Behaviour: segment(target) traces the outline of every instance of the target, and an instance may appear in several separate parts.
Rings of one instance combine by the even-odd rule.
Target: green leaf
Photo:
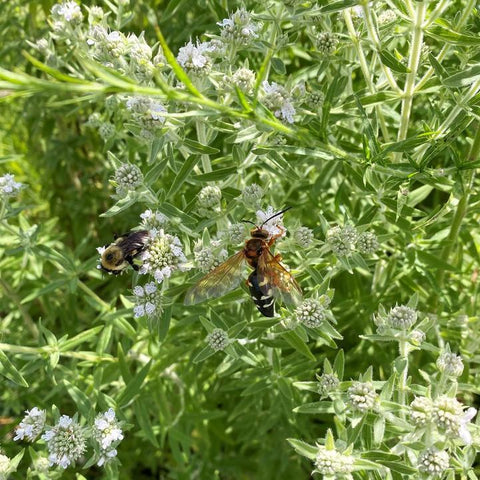
[[[0,374],[4,376],[19,386],[26,388],[30,386],[22,375],[17,369],[10,361],[4,352],[0,349]]]
[[[166,197],[172,197],[181,187],[190,174],[193,169],[199,161],[200,157],[195,155],[192,155],[185,160],[171,185]]]
[[[313,460],[315,459],[318,452],[318,447],[309,444],[300,440],[295,439],[291,438],[288,438],[287,441],[295,450],[295,451],[301,455]]]
[[[146,378],[152,363],[151,359],[140,371],[136,373],[133,377],[128,383],[125,388],[120,394],[117,399],[117,403],[120,408],[125,408],[135,397],[141,393],[141,387],[143,383]]]
[[[208,344],[206,347],[205,347],[194,357],[193,362],[195,363],[199,363],[205,360],[216,353]]]
[[[295,408],[292,410],[296,413],[307,414],[330,414],[334,413],[333,403],[330,401],[322,401],[318,402],[308,403]]]
[[[464,46],[473,45],[480,45],[480,37],[478,36],[468,35],[459,33],[450,28],[444,23],[443,25],[437,24],[432,26],[425,31],[425,35],[430,36],[442,42],[457,45],[466,45]],[[440,20],[437,20],[437,23],[440,23]]]
[[[85,417],[88,418],[91,413],[92,409],[92,404],[90,400],[86,394],[81,390],[77,387],[66,380],[63,381],[65,386],[66,390],[76,405],[80,414]]]
[[[330,13],[339,11],[355,6],[359,4],[359,0],[341,0],[339,1],[329,2],[324,6],[320,8],[320,12],[323,13]]]
[[[379,50],[379,55],[383,64],[393,70],[400,73],[410,73],[410,69],[406,66],[397,60],[397,59],[393,54],[388,51],[384,50]]]
[[[82,332],[68,340],[62,341],[59,342],[59,349],[63,352],[72,350],[73,348],[82,343],[87,341],[96,336],[103,330],[104,326],[100,325],[101,326],[94,327],[88,330]]]
[[[207,173],[199,175],[196,175],[191,179],[198,183],[202,183],[206,182],[223,180],[224,179],[229,178],[234,175],[239,173],[239,167],[228,167],[226,168],[220,169]]]
[[[211,154],[215,154],[219,152],[219,149],[205,145],[202,144],[193,140],[187,138],[183,140],[183,146],[185,146],[191,153],[211,155]]]
[[[285,75],[286,73],[286,69],[285,65],[281,59],[277,57],[272,57],[271,62],[272,67],[275,72],[276,73],[280,75]]]
[[[119,200],[110,208],[105,212],[100,214],[100,217],[110,217],[114,216],[127,209],[133,205],[137,202],[139,197],[137,192],[130,192],[124,197]]]
[[[281,334],[281,337],[285,339],[292,347],[307,358],[311,360],[316,361],[315,356],[311,352],[306,344],[295,331],[291,330],[293,331],[288,331]]]
[[[444,79],[442,83],[449,87],[464,87],[469,85],[479,80],[480,80],[480,65],[476,65],[466,69],[464,69],[460,72],[450,76]]]
[[[151,444],[157,448],[159,448],[158,441],[153,430],[152,422],[149,414],[147,405],[144,400],[137,399],[134,403],[134,409],[136,418],[142,434],[149,440]]]

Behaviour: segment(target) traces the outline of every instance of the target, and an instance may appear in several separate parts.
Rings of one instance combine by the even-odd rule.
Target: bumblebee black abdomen
[[[256,268],[249,276],[247,280],[247,284],[249,288],[250,294],[256,306],[262,315],[269,317],[274,317],[275,313],[274,306],[274,299],[271,290],[265,282],[265,279],[258,275]]]

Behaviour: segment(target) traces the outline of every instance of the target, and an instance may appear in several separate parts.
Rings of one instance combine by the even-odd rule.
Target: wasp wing
[[[259,286],[265,296],[272,296],[282,299],[285,303],[296,304],[302,300],[302,290],[294,278],[278,261],[266,247],[259,257],[257,269],[259,280]]]
[[[221,296],[236,288],[239,284],[243,276],[244,271],[245,259],[244,252],[242,250],[225,261],[199,280],[197,284],[186,292],[184,304],[189,305],[199,303],[207,299]]]

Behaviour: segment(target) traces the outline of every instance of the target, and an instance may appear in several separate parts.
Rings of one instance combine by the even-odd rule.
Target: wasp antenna
[[[243,220],[239,220],[244,223],[249,223],[255,226],[257,225],[253,222],[248,220],[242,219]]]
[[[266,223],[272,219],[284,213],[292,208],[291,206],[290,206],[273,215],[267,219],[262,223],[261,227]]]

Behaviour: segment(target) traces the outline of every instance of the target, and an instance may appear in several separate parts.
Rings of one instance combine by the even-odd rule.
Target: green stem
[[[424,2],[419,2],[416,7],[416,11],[413,26],[408,67],[410,71],[407,75],[405,87],[403,95],[400,126],[398,134],[397,141],[401,141],[406,139],[407,135],[413,101],[413,96],[415,88],[415,79],[416,79],[423,41],[423,31],[422,27],[425,17],[426,6]],[[396,156],[396,161],[400,160],[402,154],[400,151]]]
[[[434,22],[437,18],[441,16],[445,9],[449,6],[450,2],[449,0],[441,0],[430,14],[428,18],[425,22],[422,28],[426,28]]]
[[[113,357],[108,355],[103,356],[92,352],[81,351],[79,352],[74,351],[68,352],[61,352],[58,348],[49,346],[37,347],[32,347],[0,343],[0,351],[7,352],[14,354],[21,354],[41,356],[44,355],[50,355],[57,352],[60,356],[64,357],[96,362],[106,361],[113,362],[117,360]]]
[[[361,5],[364,13],[366,27],[370,38],[377,52],[381,51],[381,46],[379,37],[375,27],[373,23],[372,16],[368,3],[368,2]],[[390,68],[384,65],[383,62],[380,62],[381,67],[388,82],[390,86],[394,91],[401,92],[391,71]]]
[[[200,119],[196,121],[197,138],[199,142],[203,145],[207,145],[206,131],[205,127],[205,123]],[[201,157],[203,172],[206,173],[212,172],[211,162],[208,154],[202,154]]]
[[[376,90],[372,80],[370,70],[360,44],[359,38],[354,26],[349,9],[344,9],[344,16],[349,33],[360,63],[361,69],[370,93],[375,94]],[[389,133],[382,110],[380,105],[376,105],[375,108],[384,139],[385,143],[390,141]]]
[[[475,0],[468,0],[466,6],[462,9],[462,13],[455,27],[455,30],[460,30],[464,25],[468,19],[471,14],[476,2]],[[415,89],[416,91],[420,91],[435,72],[434,68],[430,67],[422,78],[418,83]],[[436,59],[440,64],[450,50],[452,45],[446,42],[440,51]]]
[[[406,339],[402,338],[399,342],[399,346],[400,356],[406,363],[405,367],[402,372],[399,379],[399,390],[398,394],[399,402],[404,408],[406,405],[406,398],[407,384],[409,363],[408,359],[409,345]],[[405,419],[405,412],[402,408],[400,415]]]
[[[449,233],[444,247],[441,253],[441,259],[448,264],[452,249],[456,242],[462,223],[467,211],[475,177],[475,169],[471,168],[466,175],[464,193],[457,206]],[[480,123],[477,123],[477,128],[473,142],[468,155],[467,163],[476,161],[480,154]],[[439,270],[437,277],[438,288],[437,291],[441,293],[445,277],[445,270]]]

